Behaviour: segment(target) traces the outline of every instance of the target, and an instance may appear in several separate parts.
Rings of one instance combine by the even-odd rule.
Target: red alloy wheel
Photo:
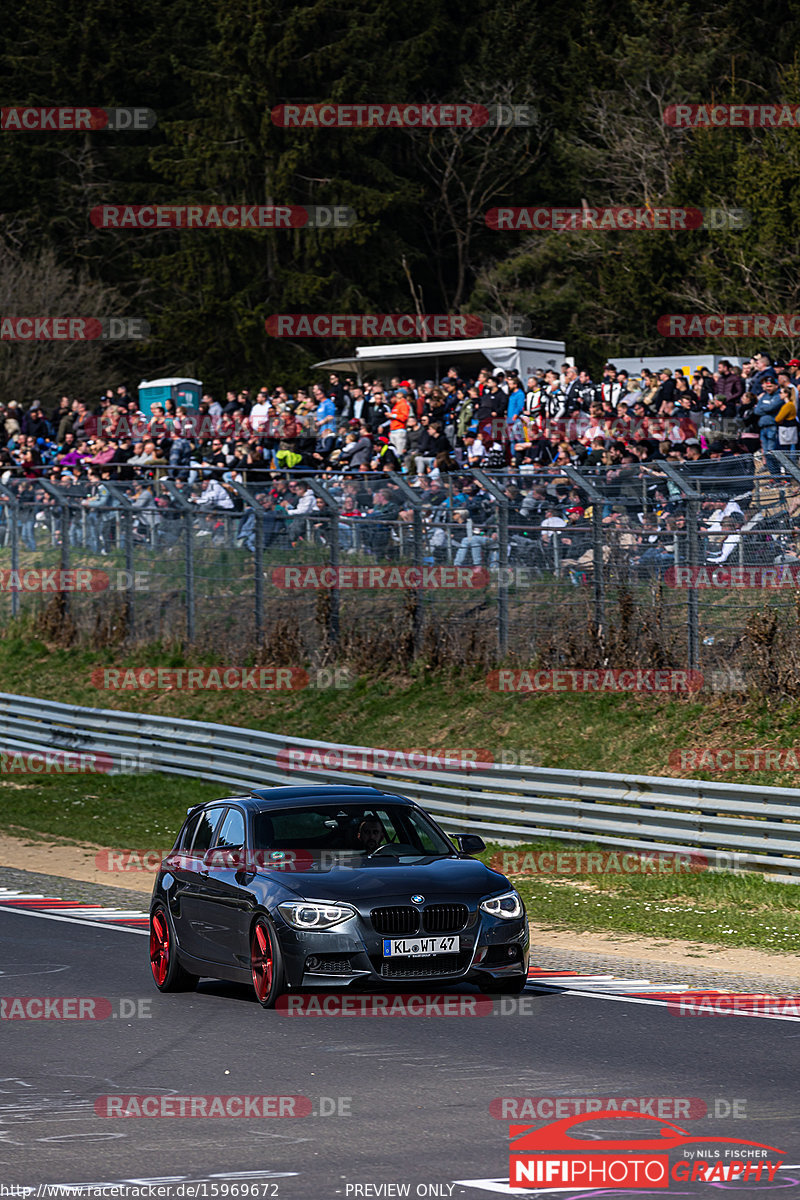
[[[165,911],[157,908],[153,913],[151,919],[150,942],[150,952],[151,968],[156,985],[163,986],[168,972],[170,959],[170,939],[168,922]]]
[[[253,982],[257,998],[263,1004],[269,997],[273,982],[274,962],[271,933],[263,920],[258,920],[254,926],[251,942],[251,961]]]

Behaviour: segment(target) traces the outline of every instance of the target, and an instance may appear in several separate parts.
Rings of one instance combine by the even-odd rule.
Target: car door
[[[191,843],[178,857],[178,862],[174,871],[177,882],[175,895],[178,911],[176,929],[180,946],[186,953],[199,958],[208,958],[207,946],[209,932],[206,928],[209,916],[202,893],[207,872],[205,856],[211,848],[227,806],[224,802],[201,810]]]
[[[246,823],[243,810],[231,804],[218,824],[214,842],[205,856],[197,887],[198,910],[204,913],[198,924],[204,939],[203,957],[210,961],[245,966],[249,964],[249,935],[250,917],[255,901],[247,885],[253,874],[246,871],[247,864]]]

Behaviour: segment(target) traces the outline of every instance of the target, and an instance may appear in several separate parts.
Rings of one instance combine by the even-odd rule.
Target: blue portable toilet
[[[202,382],[194,379],[176,378],[167,378],[151,381],[142,381],[139,385],[139,408],[146,418],[150,417],[153,403],[163,405],[167,399],[173,399],[177,406],[185,406],[188,412],[197,412],[202,395]]]

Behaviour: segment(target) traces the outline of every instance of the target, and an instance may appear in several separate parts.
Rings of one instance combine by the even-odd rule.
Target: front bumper
[[[528,975],[529,931],[526,916],[509,921],[474,912],[466,927],[457,934],[460,940],[458,954],[384,959],[383,954],[383,936],[372,928],[368,918],[354,918],[328,931],[296,931],[278,916],[275,922],[283,954],[287,985],[294,989],[319,988],[375,987],[450,984],[460,981],[478,982],[492,978],[499,980]]]

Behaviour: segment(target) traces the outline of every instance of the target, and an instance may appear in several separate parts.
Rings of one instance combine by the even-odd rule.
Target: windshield
[[[422,811],[409,807],[345,802],[340,805],[297,807],[258,813],[254,817],[254,851],[270,851],[277,861],[281,853],[331,858],[332,853],[346,861],[356,857],[367,858],[450,856],[457,852]]]

